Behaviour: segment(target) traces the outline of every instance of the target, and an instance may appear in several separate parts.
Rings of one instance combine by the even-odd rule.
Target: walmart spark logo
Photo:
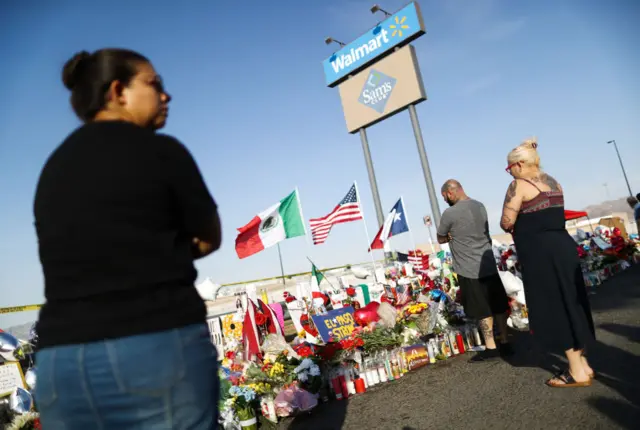
[[[403,30],[407,30],[411,27],[405,24],[406,19],[406,15],[401,18],[399,16],[395,16],[395,24],[388,25],[390,29],[393,30],[391,36],[394,37],[397,35],[401,38],[403,37]]]

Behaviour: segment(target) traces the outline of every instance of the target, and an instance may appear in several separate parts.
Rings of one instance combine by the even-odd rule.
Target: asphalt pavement
[[[334,401],[319,405],[313,412],[283,422],[278,428],[313,430],[354,429],[417,430],[440,429],[605,429],[640,429],[640,265],[636,265],[601,285],[595,295],[590,296],[597,333],[597,343],[589,353],[590,363],[598,374],[592,387],[556,389],[547,387],[543,384],[556,370],[567,367],[564,358],[548,354],[538,348],[529,333],[512,332],[511,337],[518,354],[508,362],[502,361],[478,364],[469,364],[470,353],[411,372],[400,380],[384,384],[346,401]]]

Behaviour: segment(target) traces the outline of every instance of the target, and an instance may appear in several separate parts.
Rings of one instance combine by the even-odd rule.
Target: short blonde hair
[[[519,162],[521,162],[526,165],[532,165],[536,167],[540,167],[540,158],[537,149],[538,145],[536,136],[523,141],[519,146],[510,151],[508,155],[507,160],[510,165]]]

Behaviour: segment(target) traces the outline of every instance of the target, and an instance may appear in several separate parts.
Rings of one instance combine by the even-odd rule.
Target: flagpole
[[[286,286],[285,274],[284,270],[283,263],[280,246],[280,243],[278,243],[277,246],[280,264],[282,277],[282,284]]]
[[[306,225],[306,219],[303,214],[301,201],[298,188],[296,185],[295,191],[298,202],[299,212],[301,217],[303,221],[303,225],[305,233],[305,237],[306,241],[308,247],[311,248],[311,244],[307,230]]]
[[[357,181],[354,180],[354,184],[356,192],[356,195],[360,211],[362,216],[365,233],[367,241],[367,248],[371,247],[371,242],[366,223],[366,219],[365,219],[359,192],[357,184]],[[374,259],[372,249],[369,253],[370,255],[373,267],[374,281],[379,282],[377,278],[375,261]]]
[[[407,216],[406,206],[404,202],[403,196],[401,196],[402,207],[403,207],[405,219],[410,235],[410,239],[412,243],[414,251],[414,252],[417,251],[416,244],[416,243],[413,236],[412,230],[410,227],[408,214]]]

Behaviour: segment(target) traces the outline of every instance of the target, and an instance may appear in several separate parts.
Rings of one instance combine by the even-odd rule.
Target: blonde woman
[[[512,233],[521,264],[531,330],[535,339],[541,343],[548,352],[565,352],[569,363],[569,368],[545,382],[548,386],[557,388],[590,386],[594,373],[584,355],[585,347],[595,339],[593,322],[575,243],[565,228],[563,189],[555,179],[541,170],[536,138],[525,141],[508,154],[506,171],[514,178],[506,192],[501,223],[503,230]]]

